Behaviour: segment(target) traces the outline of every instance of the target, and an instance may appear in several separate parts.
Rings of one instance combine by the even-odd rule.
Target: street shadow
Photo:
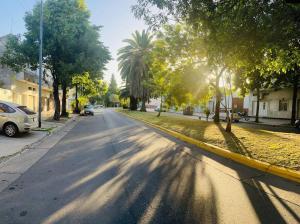
[[[241,185],[260,223],[286,223],[285,219],[274,204],[274,200],[280,203],[297,222],[300,216],[283,200],[279,198],[270,185],[272,196],[264,191],[264,186],[253,177],[265,175],[264,174],[232,162],[175,139],[159,131],[144,126],[114,114],[109,117],[98,116],[86,119],[75,126],[73,130],[40,160],[0,195],[0,223],[119,223],[192,223],[222,223],[220,207],[224,210],[220,204],[220,191],[226,190],[227,186],[216,185],[216,180],[221,171],[216,169],[212,173],[210,164],[206,162],[207,157],[235,171],[241,182],[235,180],[237,185]],[[299,193],[299,188],[291,188],[284,184],[280,187]],[[223,198],[232,196],[223,194]],[[231,205],[236,209],[240,205]]]
[[[181,153],[181,146],[165,140],[158,134],[147,128],[125,123],[112,127],[86,129],[90,122],[94,123],[96,119],[91,118],[79,124],[42,159],[13,184],[14,189],[3,192],[0,197],[0,222],[9,223],[75,223],[79,220],[83,223],[218,223],[218,210],[216,206],[216,193],[212,182],[206,172],[205,164],[197,165],[197,161],[191,157]],[[205,186],[205,196],[199,193],[198,184]],[[22,211],[26,211],[26,215],[19,215]],[[86,131],[84,136],[82,130]]]

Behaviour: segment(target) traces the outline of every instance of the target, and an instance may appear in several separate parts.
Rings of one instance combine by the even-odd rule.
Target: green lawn
[[[295,133],[288,133],[277,131],[268,131],[257,128],[252,128],[233,124],[232,133],[228,133],[224,130],[226,123],[221,123],[218,125],[212,122],[197,120],[179,116],[166,114],[162,113],[161,117],[156,117],[156,113],[147,112],[147,113],[129,111],[125,110],[121,110],[120,112],[128,114],[133,117],[143,119],[154,124],[176,131],[193,138],[227,149],[234,152],[249,156],[250,157],[273,164],[289,168],[300,171],[300,135]]]

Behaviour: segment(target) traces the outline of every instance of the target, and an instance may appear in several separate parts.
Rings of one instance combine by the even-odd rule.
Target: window
[[[267,109],[266,108],[266,104],[267,103],[263,102],[263,110]]]
[[[32,111],[25,106],[19,106],[18,109],[19,109],[28,115],[32,115],[36,114],[36,113]]]
[[[0,104],[0,113],[13,113],[16,111],[14,109],[5,104],[1,103]]]
[[[288,107],[288,101],[286,100],[279,100],[279,111],[287,111]]]

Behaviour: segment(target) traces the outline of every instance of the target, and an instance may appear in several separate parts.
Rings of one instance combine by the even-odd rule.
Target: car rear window
[[[19,109],[28,115],[32,115],[37,114],[35,112],[29,109],[25,106],[19,106],[18,109]]]
[[[0,113],[13,113],[16,111],[14,109],[7,105],[3,103],[0,103]]]

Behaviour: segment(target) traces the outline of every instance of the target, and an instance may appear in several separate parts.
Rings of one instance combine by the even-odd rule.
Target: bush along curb
[[[151,123],[147,121],[142,119],[136,118],[125,113],[119,112],[120,113],[135,120],[141,121],[148,125],[152,127],[160,130],[164,132],[185,142],[195,145],[200,148],[218,155],[227,158],[244,165],[254,168],[258,170],[278,176],[295,182],[300,183],[300,172],[290,169],[274,165],[251,158],[237,153],[232,152],[228,150],[212,145],[195,139],[179,133],[157,125]]]

